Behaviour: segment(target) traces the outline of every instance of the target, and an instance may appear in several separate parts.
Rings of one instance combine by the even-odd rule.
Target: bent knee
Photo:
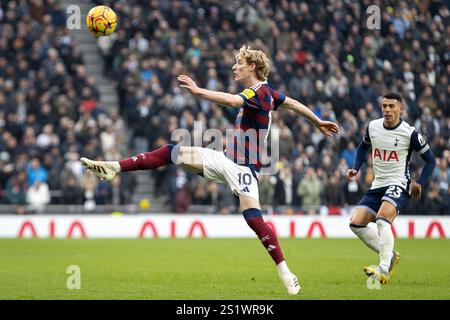
[[[359,232],[357,231],[367,227],[367,224],[363,224],[349,223],[349,227],[353,233],[357,234]]]
[[[250,196],[241,194],[238,194],[239,201],[240,207],[240,211],[243,212],[248,209],[255,208],[258,210],[261,210],[260,204],[258,200]]]
[[[366,226],[368,223],[367,219],[365,216],[364,219],[361,217],[361,214],[354,214],[350,219],[349,224],[350,229],[353,226]]]
[[[178,150],[177,160],[176,164],[194,168],[198,169],[202,169],[203,167],[203,162],[201,156],[198,151],[197,148],[191,147],[180,147],[179,152]]]
[[[187,161],[191,156],[195,155],[195,151],[193,147],[190,147],[180,146],[178,150],[178,152],[176,156],[178,162],[180,163],[184,163],[189,161]]]
[[[374,215],[369,211],[363,208],[356,208],[353,214],[350,219],[349,223],[350,227],[351,225],[362,226],[367,226],[370,222],[374,222],[375,220],[375,215]]]

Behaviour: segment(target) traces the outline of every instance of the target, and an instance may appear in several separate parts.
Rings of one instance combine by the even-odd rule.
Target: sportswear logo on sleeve
[[[424,146],[426,143],[425,139],[424,139],[420,133],[418,133],[418,139],[420,146]]]
[[[255,97],[255,92],[252,90],[247,88],[248,89],[246,89],[240,93],[248,99],[251,99],[254,95]]]

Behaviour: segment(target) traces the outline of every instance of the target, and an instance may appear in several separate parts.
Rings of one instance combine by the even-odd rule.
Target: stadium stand
[[[3,1],[0,11],[0,191],[0,203],[13,205],[17,213],[32,212],[50,212],[46,204],[78,205],[89,211],[94,209],[96,204],[114,203],[119,204],[129,202],[130,196],[125,190],[133,190],[132,179],[123,178],[110,185],[99,182],[83,171],[79,158],[82,153],[95,158],[115,158],[121,156],[119,138],[123,131],[124,123],[121,116],[104,108],[99,102],[99,93],[95,84],[95,78],[86,71],[81,53],[66,27],[65,13],[56,1]],[[2,212],[11,213],[11,206],[2,206]]]
[[[310,106],[319,117],[339,122],[342,134],[333,141],[314,131],[310,124],[288,112],[274,112],[273,128],[279,128],[281,137],[279,172],[274,176],[261,178],[260,191],[263,205],[272,213],[340,214],[357,202],[372,180],[374,172],[366,166],[357,182],[347,182],[344,171],[352,164],[355,151],[368,122],[380,116],[378,104],[381,95],[391,90],[400,92],[405,100],[404,118],[424,134],[437,158],[437,166],[420,202],[410,202],[404,210],[410,214],[445,214],[450,212],[450,37],[450,13],[445,1],[354,1],[330,0],[314,1],[198,1],[134,1],[109,1],[120,19],[116,33],[109,37],[99,39],[99,48],[104,60],[104,74],[117,84],[119,103],[118,114],[108,112],[99,104],[95,87],[87,76],[80,53],[64,27],[64,13],[54,1],[27,1],[2,3],[0,16],[0,203],[19,204],[17,211],[23,212],[26,203],[40,192],[50,194],[49,203],[77,204],[88,210],[95,205],[132,204],[136,180],[129,176],[110,185],[100,182],[83,172],[78,159],[80,154],[97,159],[129,155],[106,151],[105,146],[113,146],[124,125],[132,131],[129,143],[130,155],[166,144],[176,128],[193,129],[194,121],[201,121],[204,128],[218,128],[223,131],[234,123],[235,111],[193,97],[178,87],[176,76],[181,73],[191,74],[200,85],[213,90],[237,92],[241,89],[232,80],[230,69],[234,62],[235,49],[246,43],[263,50],[273,58],[269,84]],[[149,198],[168,200],[167,210],[177,212],[234,213],[236,203],[227,187],[206,181],[169,165],[164,169],[142,174],[157,186]],[[367,29],[365,8],[374,4],[383,6],[380,29]],[[414,179],[421,170],[422,161],[414,155],[411,162],[411,174]],[[42,211],[42,203],[35,203],[35,211]]]

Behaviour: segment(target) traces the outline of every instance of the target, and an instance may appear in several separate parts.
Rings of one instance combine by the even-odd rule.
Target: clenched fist
[[[358,171],[354,169],[348,169],[346,173],[346,177],[350,180],[352,180],[358,173]]]

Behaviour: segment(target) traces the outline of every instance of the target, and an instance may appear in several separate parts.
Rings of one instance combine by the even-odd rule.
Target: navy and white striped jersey
[[[269,87],[267,80],[244,90],[237,94],[242,97],[244,101],[239,113],[236,118],[234,128],[235,132],[232,138],[227,140],[227,144],[225,152],[226,156],[237,164],[247,166],[258,172],[262,166],[261,160],[264,150],[271,123],[271,112],[276,111],[278,107],[284,103],[286,96],[282,93]]]

